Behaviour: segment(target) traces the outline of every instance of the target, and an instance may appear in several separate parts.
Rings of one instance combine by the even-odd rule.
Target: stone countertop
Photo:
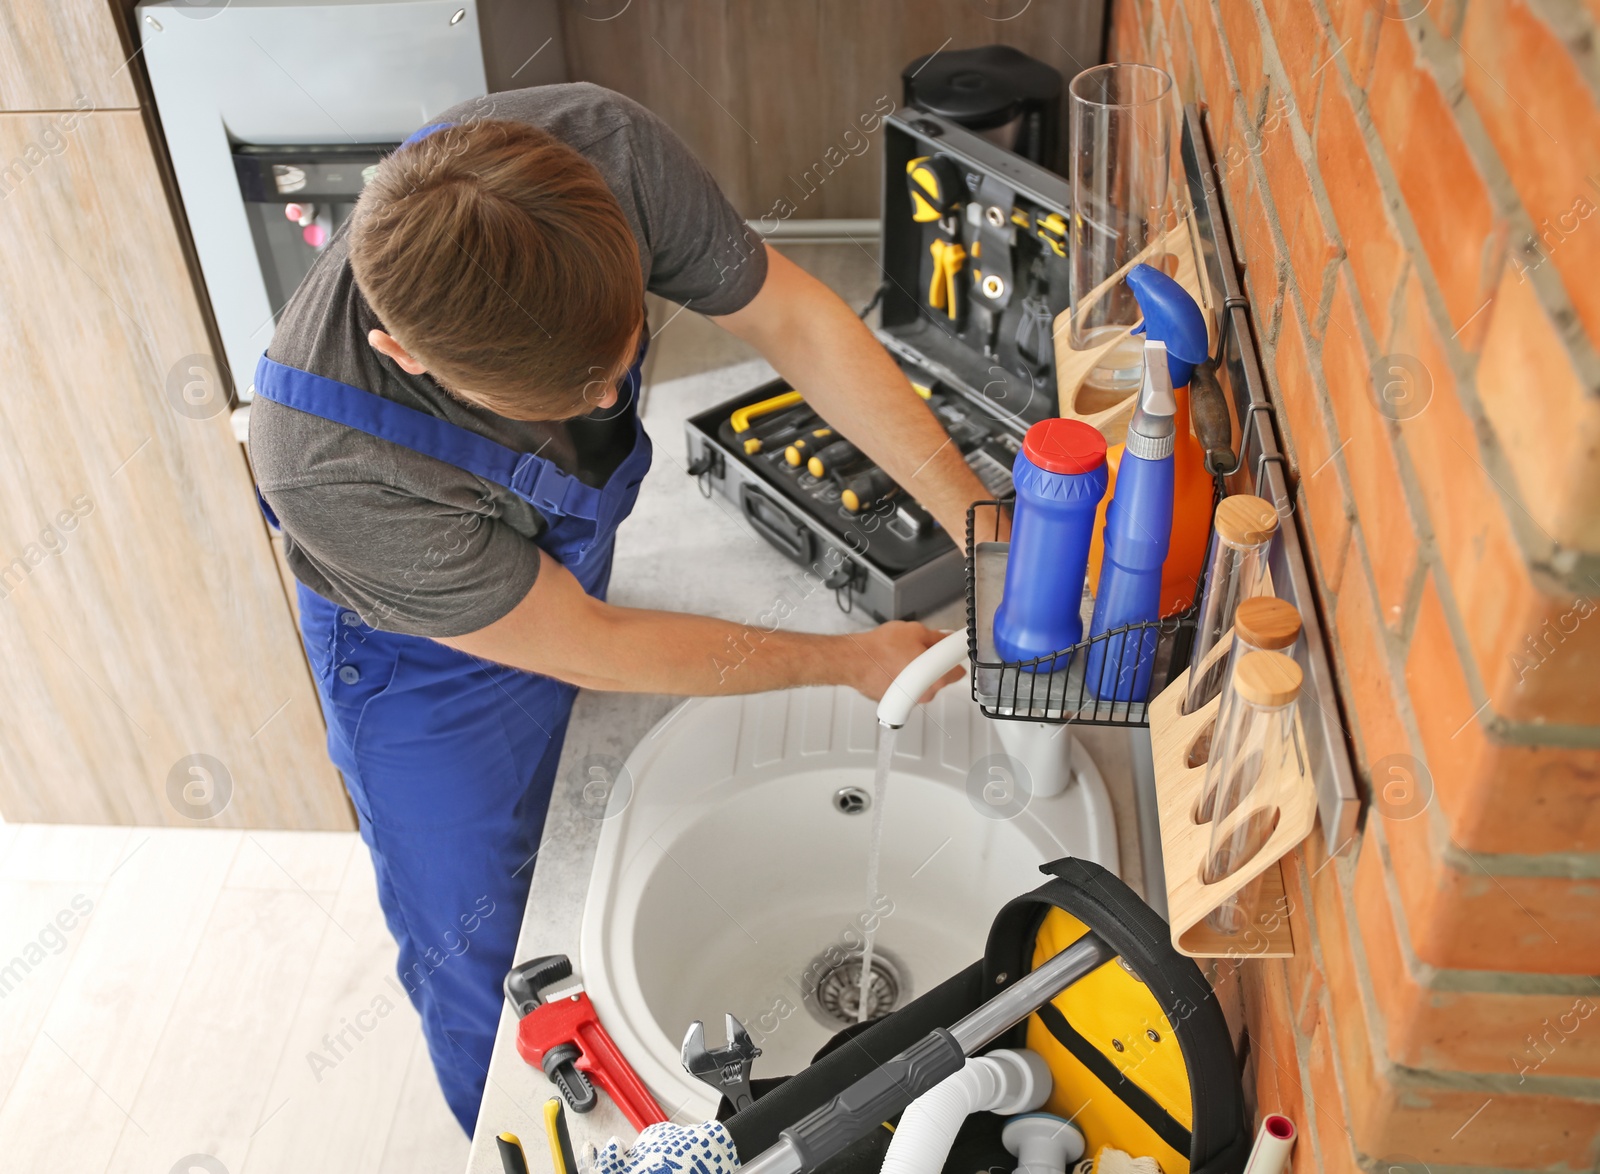
[[[644,419],[656,453],[634,512],[619,530],[610,597],[617,604],[699,612],[732,620],[752,620],[784,599],[792,609],[784,627],[798,631],[841,633],[870,627],[870,617],[842,613],[829,589],[808,587],[798,567],[758,538],[725,498],[704,498],[685,468],[684,419],[773,376],[770,366],[757,361],[656,385],[648,390]],[[550,954],[578,955],[580,925],[601,824],[593,804],[584,803],[584,788],[596,765],[612,780],[616,768],[659,721],[683,702],[669,696],[580,692],[573,709],[522,922],[517,960]],[[502,1169],[494,1137],[505,1130],[519,1135],[534,1174],[553,1171],[541,1120],[543,1105],[555,1091],[546,1077],[522,1061],[515,1048],[516,1019],[505,1007],[468,1165],[469,1174],[497,1174]],[[1085,731],[1117,810],[1123,871],[1137,890],[1140,854],[1125,730]],[[566,1114],[575,1150],[633,1131],[606,1095],[590,1115]],[[958,599],[925,620],[935,627],[954,628],[964,623],[964,604]]]

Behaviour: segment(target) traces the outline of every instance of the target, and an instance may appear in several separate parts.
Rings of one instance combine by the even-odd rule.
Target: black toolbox
[[[1065,179],[936,115],[910,110],[885,119],[880,264],[884,275],[877,335],[942,422],[990,493],[1003,500],[1011,495],[1011,464],[1029,425],[1057,413],[1051,324],[1068,304],[1067,223],[1071,191]],[[965,564],[957,543],[903,492],[873,503],[851,499],[835,475],[815,476],[786,457],[786,445],[766,443],[753,453],[732,424],[735,412],[766,403],[790,389],[776,380],[692,417],[686,423],[689,470],[701,479],[702,491],[732,500],[759,535],[835,591],[841,609],[859,607],[879,620],[921,617],[963,594]],[[920,222],[914,218],[906,165],[935,156],[960,204],[953,214]],[[944,287],[943,308],[931,306],[938,253],[957,244],[965,261]]]

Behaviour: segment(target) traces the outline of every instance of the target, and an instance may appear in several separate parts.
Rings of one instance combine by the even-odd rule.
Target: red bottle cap
[[[1023,451],[1027,458],[1040,469],[1057,474],[1076,475],[1094,471],[1106,463],[1107,441],[1099,430],[1079,420],[1052,418],[1034,424],[1026,434]]]

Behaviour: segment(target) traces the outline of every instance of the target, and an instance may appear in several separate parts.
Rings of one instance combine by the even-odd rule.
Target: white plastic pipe
[[[1292,1120],[1280,1114],[1271,1114],[1264,1119],[1245,1168],[1245,1174],[1280,1174],[1286,1168],[1297,1134],[1296,1128]]]
[[[1011,1118],[1003,1128],[1001,1138],[1003,1146],[1019,1160],[1014,1174],[1064,1174],[1067,1166],[1083,1157],[1085,1143],[1081,1133],[1065,1119],[1049,1113],[1028,1113]]]
[[[1028,1112],[1042,1105],[1052,1090],[1052,1076],[1043,1058],[1033,1051],[1000,1049],[981,1057],[969,1058],[962,1070],[940,1082],[906,1108],[894,1133],[881,1170],[883,1174],[940,1174],[960,1127],[971,1113],[988,1110],[1004,1115]]]
[[[1005,753],[1020,763],[1028,773],[1030,796],[1040,798],[1053,798],[1065,792],[1072,776],[1070,764],[1072,737],[1061,724],[1007,720],[997,720],[993,724]]]
[[[923,695],[948,672],[964,662],[967,656],[967,637],[965,629],[959,629],[926,650],[910,662],[889,685],[877,709],[877,717],[880,724],[896,729],[903,727]]]

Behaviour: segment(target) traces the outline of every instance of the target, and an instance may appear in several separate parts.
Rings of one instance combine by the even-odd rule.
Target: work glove
[[[721,1122],[713,1121],[694,1125],[681,1125],[669,1122],[649,1125],[631,1146],[626,1146],[614,1137],[603,1147],[590,1146],[588,1166],[596,1174],[730,1174],[739,1164],[733,1139]]]

